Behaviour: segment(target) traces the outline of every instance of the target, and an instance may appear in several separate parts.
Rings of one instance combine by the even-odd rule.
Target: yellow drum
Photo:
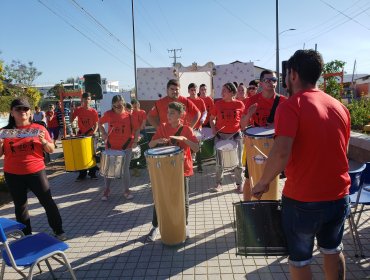
[[[249,175],[255,185],[259,181],[263,173],[266,163],[267,157],[270,152],[274,142],[273,138],[274,134],[274,129],[269,128],[257,127],[252,127],[246,129],[244,133],[246,137],[245,139],[246,151],[247,164]],[[279,200],[280,196],[278,190],[278,184],[279,176],[276,176],[274,180],[270,183],[268,192],[263,194],[261,200]]]
[[[96,162],[95,157],[93,136],[81,136],[79,137],[70,137],[62,139],[62,143],[65,163],[65,167],[66,171],[78,171],[88,169],[96,166]]]
[[[176,245],[182,243],[186,240],[185,196],[184,187],[184,170],[183,166],[184,157],[183,152],[178,146],[167,146],[158,148],[148,149],[145,153],[152,188],[153,198],[157,215],[162,242],[167,245]]]

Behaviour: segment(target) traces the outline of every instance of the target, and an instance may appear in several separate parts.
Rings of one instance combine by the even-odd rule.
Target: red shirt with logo
[[[146,117],[146,113],[145,111],[140,109],[141,110],[133,110],[132,115],[133,119],[135,119],[135,120],[139,125],[141,128],[142,123],[146,121],[147,115]]]
[[[213,110],[214,103],[213,99],[209,96],[205,96],[207,97],[200,97],[204,102],[206,107],[207,113],[207,117],[204,123],[204,125],[207,125],[209,123],[209,119],[211,114],[212,108]]]
[[[204,101],[200,98],[199,97],[195,98],[188,97],[195,105],[198,109],[200,111],[201,115],[201,117],[203,113],[206,112],[206,107]],[[200,118],[194,126],[194,129],[199,129],[200,125]]]
[[[166,96],[155,102],[155,103],[154,107],[150,110],[149,114],[154,117],[159,117],[159,123],[163,123],[167,122],[167,118],[168,106],[169,103],[176,102],[182,103],[185,107],[185,113],[182,119],[182,122],[186,125],[190,125],[195,116],[197,115],[199,111],[197,107],[195,106],[193,102],[182,96],[179,96],[178,99],[174,99],[167,96]]]
[[[74,110],[72,117],[72,121],[73,120],[78,116],[78,120],[79,134],[85,134],[88,132],[87,136],[88,135],[92,135],[94,130],[94,128],[99,119],[98,114],[96,110],[90,107],[87,109],[81,106]]]
[[[190,147],[187,145],[182,141],[177,141],[175,145],[180,147],[184,152],[184,175],[185,177],[192,176],[193,174],[193,164]],[[162,123],[157,129],[156,133],[153,135],[152,140],[155,140],[161,138],[165,138],[169,139],[170,136],[174,136],[178,130],[180,126],[174,128],[168,123]],[[185,137],[190,141],[194,142],[198,142],[198,141],[192,130],[193,129],[188,126],[184,125],[180,135]]]
[[[241,117],[244,111],[244,105],[241,101],[237,100],[233,100],[229,102],[222,100],[218,100],[214,105],[211,115],[216,117],[216,130],[222,133],[237,133],[240,129],[240,123]]]
[[[59,126],[59,123],[58,122],[56,113],[52,111],[47,111],[46,113],[47,127],[50,128],[55,128]]]
[[[348,172],[347,146],[349,141],[350,133],[350,114],[343,104],[324,92],[317,89],[313,89],[295,94],[277,108],[275,124],[275,137],[284,136],[294,138],[291,154],[285,171],[287,178],[283,191],[283,195],[296,200],[305,202],[326,201],[341,199],[349,193],[350,179]]]
[[[4,139],[3,150],[4,148],[4,172],[19,175],[23,175],[35,173],[45,169],[43,149],[43,146],[38,136],[33,137],[17,138],[8,138]],[[17,127],[17,129],[36,129],[44,131],[45,135],[45,141],[51,142],[50,136],[48,132],[44,126],[34,123],[26,126]]]
[[[253,126],[266,126],[267,124],[267,120],[270,114],[276,95],[276,94],[271,98],[266,98],[262,96],[262,93],[260,93],[255,95],[248,98],[246,102],[245,110],[244,114],[247,114],[249,107],[254,104],[257,103],[257,108],[256,112],[252,116],[250,122]],[[281,106],[279,105],[288,99],[284,96],[280,95],[279,104],[278,102],[278,107]]]
[[[99,121],[100,124],[108,123],[108,128],[106,132],[108,135],[108,143],[109,143],[107,148],[117,150],[122,150],[123,145],[130,139],[129,145],[125,148],[130,148],[132,147],[135,131],[139,128],[139,124],[135,120],[129,113],[125,112],[118,114],[110,110],[105,112],[103,116]]]

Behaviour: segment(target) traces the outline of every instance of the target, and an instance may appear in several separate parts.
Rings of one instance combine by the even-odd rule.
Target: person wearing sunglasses
[[[255,80],[253,80],[249,82],[249,85],[247,89],[247,97],[251,97],[257,94],[258,90],[258,82]]]
[[[138,122],[127,112],[124,98],[120,95],[115,95],[112,99],[112,109],[104,113],[104,114],[99,121],[99,127],[102,137],[106,144],[106,149],[122,151],[125,151],[125,159],[131,159],[132,149],[137,146],[138,138],[140,127]],[[123,186],[123,194],[126,200],[134,199],[130,189],[130,160],[124,160],[123,173],[121,177],[121,181]],[[104,178],[105,184],[105,189],[101,200],[106,201],[111,193],[110,186],[112,179],[108,178]],[[107,131],[104,127],[104,124],[108,124]]]
[[[49,224],[52,229],[54,234],[58,239],[63,240],[67,239],[62,226],[62,219],[57,206],[52,197],[45,169],[44,156],[43,152],[50,153],[54,152],[54,146],[48,132],[44,126],[32,122],[31,110],[28,100],[24,99],[14,99],[11,104],[8,124],[2,129],[36,129],[39,131],[37,136],[31,136],[20,138],[10,138],[0,139],[0,157],[4,155],[4,177],[11,195],[14,203],[16,220],[26,226],[23,230],[24,234],[28,235],[32,234],[32,230],[30,218],[28,210],[27,195],[29,189],[33,192],[45,210]]]
[[[168,104],[167,115],[167,120],[165,123],[161,123],[149,143],[149,147],[153,148],[159,145],[161,146],[166,145],[175,145],[180,147],[184,152],[184,170],[185,206],[186,228],[186,238],[190,238],[190,232],[188,228],[189,204],[189,182],[190,178],[193,174],[193,164],[191,152],[197,152],[199,149],[199,143],[191,127],[187,125],[182,125],[182,117],[185,113],[185,109],[182,103],[176,102],[172,102]],[[151,242],[155,240],[158,233],[158,223],[156,211],[154,205],[153,210],[152,228],[147,236],[147,241]],[[177,137],[175,139],[170,137]]]
[[[237,165],[234,169],[234,172],[236,184],[236,191],[241,194],[242,190],[242,147],[240,123],[244,109],[244,103],[235,99],[237,93],[237,89],[233,83],[229,82],[223,85],[222,90],[222,99],[216,102],[211,113],[210,122],[211,127],[215,136],[215,145],[222,140],[233,140],[237,146],[237,155],[238,161]],[[210,191],[217,192],[222,192],[222,184],[224,173],[223,167],[216,162],[216,186]]]
[[[77,107],[73,112],[71,122],[78,118],[78,129],[77,136],[93,136],[98,129],[98,119],[99,121],[98,113],[95,109],[90,107],[91,98],[91,94],[88,92],[83,92],[81,100],[81,106]],[[80,170],[78,176],[75,181],[79,182],[86,179],[88,173],[92,180],[97,180],[98,178],[96,175],[97,167],[95,166],[87,170]]]
[[[260,200],[262,194],[268,190],[269,182],[285,168],[287,179],[283,188],[282,201],[282,224],[287,242],[289,254],[289,269],[292,280],[314,278],[309,264],[313,261],[313,249],[316,244],[323,257],[323,268],[325,279],[345,279],[345,261],[342,241],[345,221],[350,212],[349,190],[351,182],[348,172],[348,163],[347,152],[350,136],[350,114],[348,110],[342,103],[321,90],[315,85],[323,72],[324,64],[321,54],[314,50],[297,50],[287,63],[286,84],[290,98],[278,107],[276,114],[275,133],[274,143],[266,163],[262,176],[252,190],[253,196]]]
[[[160,124],[167,121],[167,112],[168,104],[172,102],[178,102],[182,103],[185,107],[185,111],[182,115],[182,123],[188,125],[193,128],[198,121],[201,116],[201,113],[192,101],[185,97],[180,95],[180,83],[178,79],[172,79],[167,82],[167,96],[164,97],[156,101],[154,105],[147,115],[148,122],[156,129]]]
[[[277,79],[275,73],[269,70],[263,70],[260,75],[260,86],[262,90],[261,92],[248,98],[245,109],[241,125],[243,129],[250,125],[257,127],[273,127],[274,123],[274,119],[276,108],[285,101],[288,99],[284,96],[278,95],[275,90],[277,86]],[[244,174],[245,180],[244,179],[243,194],[244,200],[247,201],[251,200],[251,193],[249,175],[247,164],[245,164]]]

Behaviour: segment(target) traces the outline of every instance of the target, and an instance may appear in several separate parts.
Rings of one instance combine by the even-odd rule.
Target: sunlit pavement
[[[101,201],[104,182],[102,176],[96,181],[88,179],[81,182],[74,182],[78,173],[66,173],[53,177],[50,181],[53,196],[59,207],[70,247],[66,252],[78,279],[248,279],[289,279],[287,260],[285,257],[248,257],[236,256],[235,237],[233,226],[234,218],[232,203],[240,200],[242,196],[236,193],[232,175],[226,172],[222,193],[212,193],[208,190],[215,185],[214,162],[209,162],[204,165],[203,174],[195,173],[190,182],[190,205],[189,226],[192,237],[179,247],[164,246],[159,237],[154,243],[145,243],[145,238],[151,227],[152,207],[152,196],[147,169],[142,169],[140,177],[130,177],[134,199],[129,201],[125,200],[118,179],[112,183],[112,192],[107,201]],[[354,258],[354,247],[347,223],[344,236],[345,253],[347,265],[347,279],[370,279],[370,241],[369,212],[364,212],[359,224],[359,231],[366,259]],[[51,233],[44,211],[33,194],[29,193],[29,206],[33,231]],[[324,279],[321,267],[323,259],[316,250],[312,268],[314,279]],[[13,204],[9,203],[0,209],[0,217],[14,218]],[[69,273],[57,263],[53,261],[52,266],[56,268],[57,279],[70,279]],[[46,266],[42,265],[43,273],[35,275],[34,279],[51,279]],[[19,275],[7,267],[4,279],[20,279]],[[54,157],[63,151],[60,147]]]

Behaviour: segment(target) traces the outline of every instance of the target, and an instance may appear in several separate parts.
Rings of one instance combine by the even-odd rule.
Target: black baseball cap
[[[16,99],[11,102],[11,109],[19,107],[31,108],[31,107],[29,103],[26,99],[24,99],[18,98],[20,99]]]

